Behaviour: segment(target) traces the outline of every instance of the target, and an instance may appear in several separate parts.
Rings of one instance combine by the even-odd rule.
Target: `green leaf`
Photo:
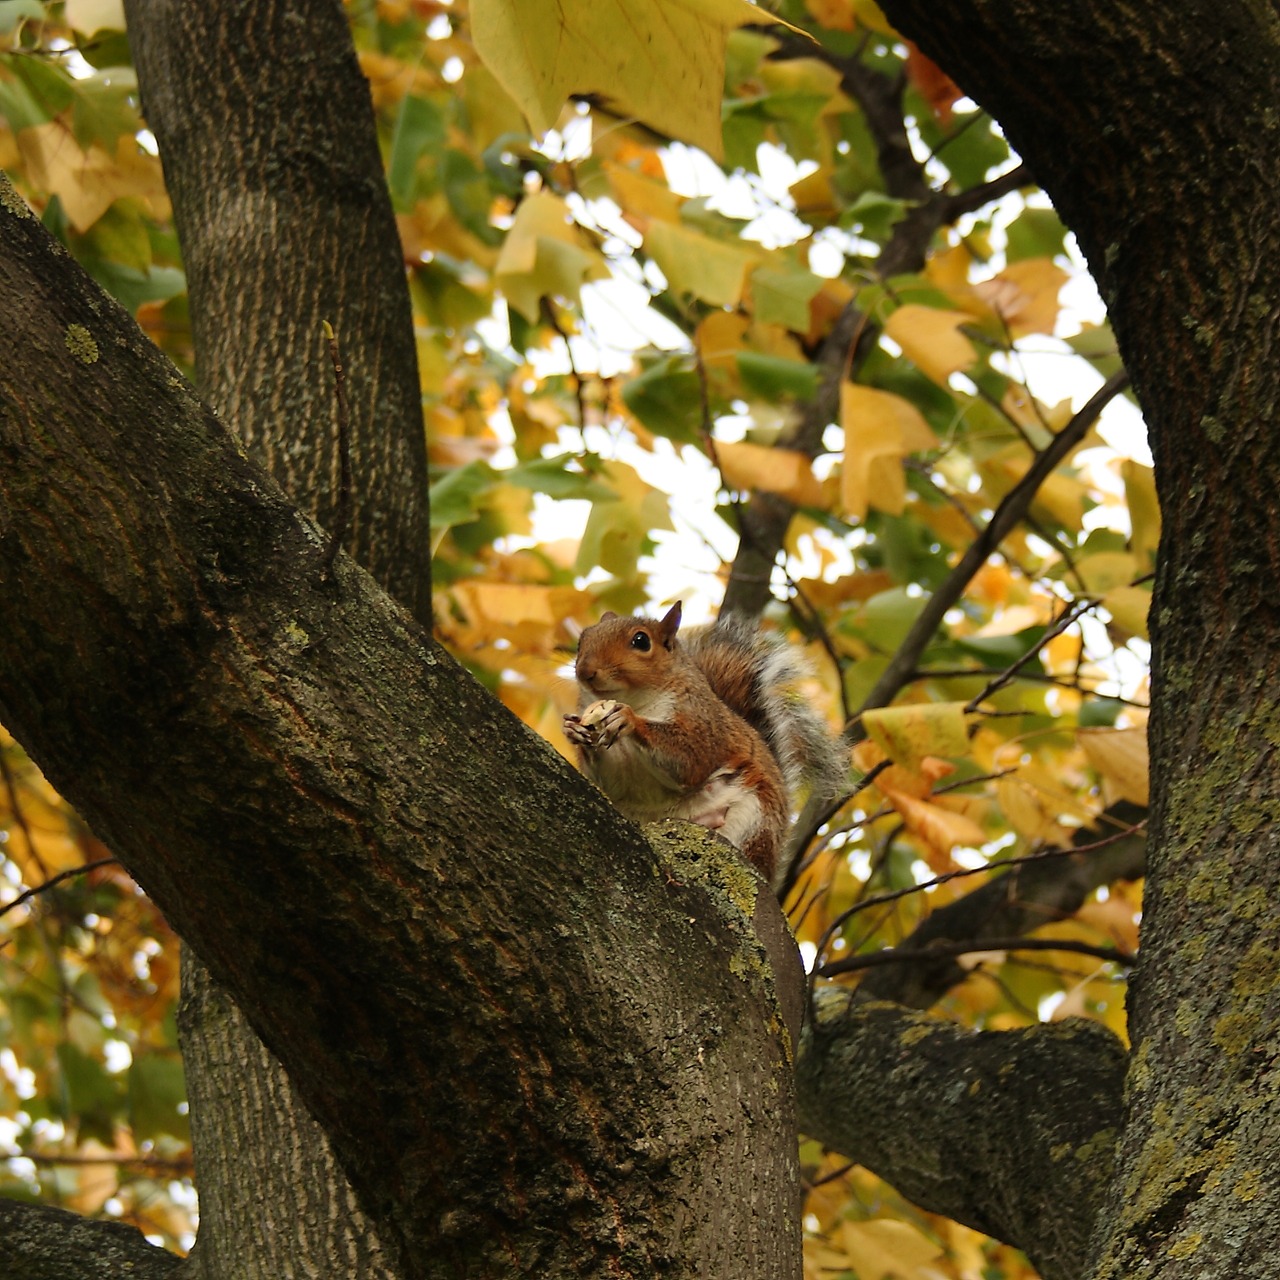
[[[715,307],[734,307],[740,302],[747,273],[759,256],[750,249],[723,243],[686,226],[654,220],[645,235],[645,249],[661,269],[674,293],[690,295]]]
[[[41,113],[38,123],[58,115],[72,104],[75,92],[75,84],[69,74],[48,58],[36,56],[14,56],[7,60],[7,66],[28,90]],[[15,130],[25,126],[15,124],[11,121],[9,126]]]
[[[1124,710],[1125,704],[1115,699],[1101,698],[1094,698],[1085,700],[1081,705],[1078,714],[1078,722],[1081,728],[1114,727],[1120,713]]]
[[[607,486],[580,470],[570,470],[569,466],[576,461],[574,455],[567,454],[552,458],[541,458],[520,464],[504,473],[506,480],[511,484],[545,494],[558,500],[572,500],[607,501],[617,496]]]
[[[1054,210],[1028,207],[1007,228],[1006,260],[1010,263],[1036,257],[1051,257],[1063,253],[1066,229]]]
[[[129,311],[134,312],[145,302],[156,300],[168,300],[186,293],[185,273],[175,267],[153,268],[145,273],[105,258],[86,256],[81,259],[81,264],[97,282]]]
[[[615,494],[607,501],[599,501],[594,504],[582,536],[575,568],[577,573],[586,573],[598,566],[626,582],[635,575],[639,558],[652,546],[651,532],[656,529],[671,530],[668,496],[644,482],[633,469],[625,464],[613,462],[604,464],[603,476],[615,489]]]
[[[989,171],[997,166],[1007,163],[1010,154],[1007,142],[995,130],[990,118],[965,126],[974,113],[954,115],[950,141],[939,148],[938,157],[947,167],[957,185],[965,191],[986,181]]]
[[[51,112],[38,99],[27,86],[17,79],[11,80],[0,78],[0,115],[14,133],[46,123],[51,119]]]
[[[77,1126],[80,1138],[95,1137],[106,1143],[112,1143],[115,1120],[122,1109],[124,1091],[120,1079],[109,1074],[102,1064],[65,1040],[57,1046],[57,1056],[61,1072],[66,1119]]]
[[[483,242],[496,245],[502,242],[503,233],[491,225],[490,214],[494,193],[490,176],[485,169],[464,152],[456,149],[447,149],[440,159],[440,182],[452,209],[462,225]]]
[[[863,608],[863,630],[869,641],[881,653],[891,653],[899,647],[930,597],[922,593],[909,595],[905,588],[895,588],[876,595],[867,600]]]
[[[24,20],[42,21],[44,17],[44,7],[38,0],[0,0],[0,34],[7,34],[12,31]]]
[[[143,276],[149,271],[152,261],[152,247],[148,226],[137,201],[132,198],[116,201],[93,225],[84,238],[87,255],[128,268]]]
[[[388,160],[388,182],[395,205],[404,211],[411,208],[417,192],[417,169],[420,158],[426,155],[434,156],[442,149],[446,136],[445,120],[439,109],[427,99],[410,94],[402,99],[394,128]]]
[[[134,70],[128,67],[113,67],[95,72],[92,76],[76,81],[71,121],[73,134],[83,148],[97,142],[113,153],[120,137],[134,134],[141,125],[137,105],[137,79]]]
[[[672,357],[656,363],[624,386],[622,396],[627,409],[647,428],[656,434],[685,443],[697,443],[701,437],[700,389],[697,376],[685,366],[681,359]]]
[[[821,289],[824,283],[821,277],[805,269],[791,266],[762,266],[755,268],[750,277],[750,287],[755,318],[762,323],[776,323],[799,333],[807,333],[810,326],[809,302]]]
[[[737,170],[752,173],[758,173],[758,148],[768,139],[769,125],[766,111],[759,100],[735,103],[727,100],[724,105],[723,132],[726,169],[731,172]]]
[[[429,494],[430,526],[434,529],[442,529],[465,523],[476,518],[484,506],[482,500],[502,481],[499,474],[484,461],[475,461],[449,472],[431,486]]]
[[[135,1140],[142,1141],[166,1134],[187,1141],[190,1135],[189,1118],[178,1109],[187,1097],[181,1058],[176,1054],[148,1052],[134,1058],[128,1073],[128,1099],[130,1120]]]
[[[786,396],[802,399],[810,397],[816,393],[821,371],[816,366],[805,362],[743,350],[736,353],[736,359],[743,382],[748,389],[757,395],[771,400]]]

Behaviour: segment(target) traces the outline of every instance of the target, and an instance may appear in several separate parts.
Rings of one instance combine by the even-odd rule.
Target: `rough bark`
[[[361,1209],[320,1125],[307,1112],[283,1068],[264,1046],[226,989],[218,985],[188,947],[184,952],[179,1027],[190,1111],[200,1204],[199,1234],[191,1258],[191,1280],[220,1280],[232,1276],[280,1280],[330,1276],[382,1280],[397,1274],[381,1245],[376,1228]]]
[[[355,505],[348,549],[424,626],[431,622],[426,457],[412,320],[399,240],[382,169],[367,85],[355,55],[343,7],[334,0],[229,0],[202,5],[186,0],[128,0],[126,9],[146,120],[157,139],[182,247],[201,389],[290,496],[330,528],[338,489],[338,452],[333,399],[328,355],[320,336],[322,320],[336,328],[348,381]]]
[[[634,828],[467,675],[344,556],[325,577],[322,537],[239,448],[121,309],[106,299],[6,187],[0,206],[0,328],[22,344],[24,367],[0,373],[0,715],[232,992],[332,1140],[339,1159],[407,1276],[490,1275],[521,1267],[545,1274],[798,1275],[791,1079],[770,976],[749,924],[760,882],[712,838],[686,861],[659,862]]]
[[[426,461],[411,317],[397,232],[385,185],[370,100],[340,5],[318,0],[239,6],[128,0],[132,45],[149,126],[157,138],[183,245],[200,393],[299,506],[329,527],[338,483],[334,376],[320,321],[335,325],[346,379],[355,504],[346,544],[357,561],[426,625],[430,616]],[[184,1010],[181,1027],[201,1201],[201,1236],[196,1258],[209,1280],[228,1272],[278,1278],[344,1273],[377,1279],[392,1276],[385,1251],[337,1165],[322,1129],[302,1107],[286,1074],[188,949],[183,968]]]
[[[13,1280],[119,1280],[123,1275],[135,1280],[178,1280],[187,1276],[186,1264],[177,1256],[148,1243],[138,1230],[120,1223],[92,1221],[70,1212],[49,1206],[21,1203],[0,1198],[0,1274]]]
[[[1130,1003],[1132,1058],[1116,1177],[1100,1220],[1093,1274],[1099,1278],[1280,1276],[1280,1229],[1273,1192],[1280,1165],[1280,919],[1271,907],[1280,889],[1280,831],[1274,778],[1280,721],[1275,580],[1280,572],[1280,452],[1274,447],[1279,420],[1280,228],[1276,198],[1280,129],[1280,20],[1273,6],[1237,1],[1162,6],[1137,0],[1064,6],[1041,0],[972,0],[941,7],[918,0],[885,0],[888,15],[994,113],[1076,234],[1096,276],[1148,421],[1164,520],[1153,606],[1152,814],[1141,956]]]
[[[944,1021],[829,987],[815,1005],[815,1016],[805,1033],[798,1071],[801,1125],[806,1133],[882,1175],[917,1203],[1002,1239],[1021,1244],[1045,1280],[1073,1280],[1080,1275],[1094,1221],[1107,1188],[1120,1116],[1125,1053],[1113,1035],[1100,1025],[1077,1019],[1010,1032],[974,1034]]]

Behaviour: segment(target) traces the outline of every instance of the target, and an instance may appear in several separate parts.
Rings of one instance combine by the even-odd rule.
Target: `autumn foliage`
[[[1129,835],[1146,802],[1146,615],[1160,518],[1151,473],[1110,332],[1065,230],[990,120],[865,0],[784,0],[775,17],[738,0],[678,4],[639,0],[381,0],[347,7],[380,131],[411,293],[431,475],[432,570],[437,634],[498,698],[567,755],[558,724],[575,697],[566,667],[578,630],[598,617],[684,598],[686,616],[709,616],[733,590],[810,656],[810,695],[847,738],[849,788],[839,807],[806,809],[785,904],[816,982],[858,982],[865,958],[899,945],[1009,862]],[[194,1233],[191,1157],[175,1021],[177,942],[158,913],[7,736],[0,739],[0,1192],[127,1220],[180,1248]],[[185,371],[193,360],[182,263],[159,158],[142,119],[120,11],[110,0],[0,2],[0,163],[47,226]],[[1137,948],[1138,868],[998,938],[957,940],[958,975],[930,991],[937,1012],[975,1028],[1002,1029],[1079,1014],[1124,1035],[1123,968]],[[806,1140],[808,1276],[1021,1277],[1031,1273],[1015,1250],[915,1208],[872,1174]],[[783,516],[775,546],[741,530],[760,505]],[[741,576],[744,546],[775,564],[766,584]]]

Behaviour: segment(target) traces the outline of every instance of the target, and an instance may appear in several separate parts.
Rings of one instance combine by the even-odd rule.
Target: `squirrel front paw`
[[[600,700],[590,705],[577,716],[568,715],[564,716],[564,733],[571,743],[585,747],[607,748],[619,739],[631,733],[634,727],[635,714],[628,705],[612,700]]]

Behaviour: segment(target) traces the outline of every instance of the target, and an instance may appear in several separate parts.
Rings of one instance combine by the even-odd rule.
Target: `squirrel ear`
[[[671,649],[681,621],[681,613],[682,601],[677,601],[662,619],[659,625],[659,633],[665,647]]]
[[[618,615],[612,611],[605,611],[601,616],[599,620],[601,622],[605,622],[616,618]]]

